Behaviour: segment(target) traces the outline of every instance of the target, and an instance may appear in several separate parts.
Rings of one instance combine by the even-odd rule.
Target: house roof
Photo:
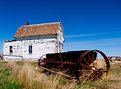
[[[20,27],[14,36],[15,38],[20,37],[36,36],[46,35],[50,35],[57,34],[59,29],[60,26],[61,28],[61,22],[55,22],[51,23],[47,23],[41,24],[25,25]]]

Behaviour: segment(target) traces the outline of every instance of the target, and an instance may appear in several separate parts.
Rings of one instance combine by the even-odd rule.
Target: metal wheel
[[[40,66],[45,65],[44,59],[46,58],[46,54],[42,55],[38,60],[38,65]]]
[[[80,80],[83,82],[87,80],[91,80],[104,79],[104,78],[109,77],[110,71],[110,64],[108,59],[104,53],[98,50],[89,50],[87,51],[81,55],[78,61],[78,71],[80,76]]]

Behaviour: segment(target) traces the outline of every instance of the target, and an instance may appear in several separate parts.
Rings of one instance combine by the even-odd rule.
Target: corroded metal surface
[[[44,55],[45,58],[41,57],[40,58],[38,61],[39,66],[43,66],[42,67],[56,71],[60,71],[71,76],[76,78],[79,82],[81,80],[85,81],[89,79],[93,79],[93,80],[101,78],[99,79],[101,79],[104,74],[107,76],[109,75],[110,71],[110,65],[109,60],[104,53],[98,50],[83,50],[81,51],[73,51],[60,53],[48,54]],[[99,53],[102,57],[102,59],[97,58]],[[100,66],[99,64],[101,64],[101,68]]]

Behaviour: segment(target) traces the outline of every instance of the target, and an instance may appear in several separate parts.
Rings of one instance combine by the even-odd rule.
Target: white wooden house
[[[63,51],[64,36],[64,32],[63,27],[61,23],[62,22],[55,22],[51,23],[37,24],[29,25],[27,22],[26,25],[20,27],[14,36],[15,40],[8,40],[4,42],[3,52],[5,56],[4,55],[5,60],[7,58],[11,59],[9,58],[18,58],[23,57],[23,59],[37,59],[41,57],[43,55],[49,53],[58,53]]]

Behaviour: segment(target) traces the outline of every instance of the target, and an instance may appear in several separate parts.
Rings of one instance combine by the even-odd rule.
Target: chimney
[[[29,25],[29,22],[26,22],[25,25]]]

